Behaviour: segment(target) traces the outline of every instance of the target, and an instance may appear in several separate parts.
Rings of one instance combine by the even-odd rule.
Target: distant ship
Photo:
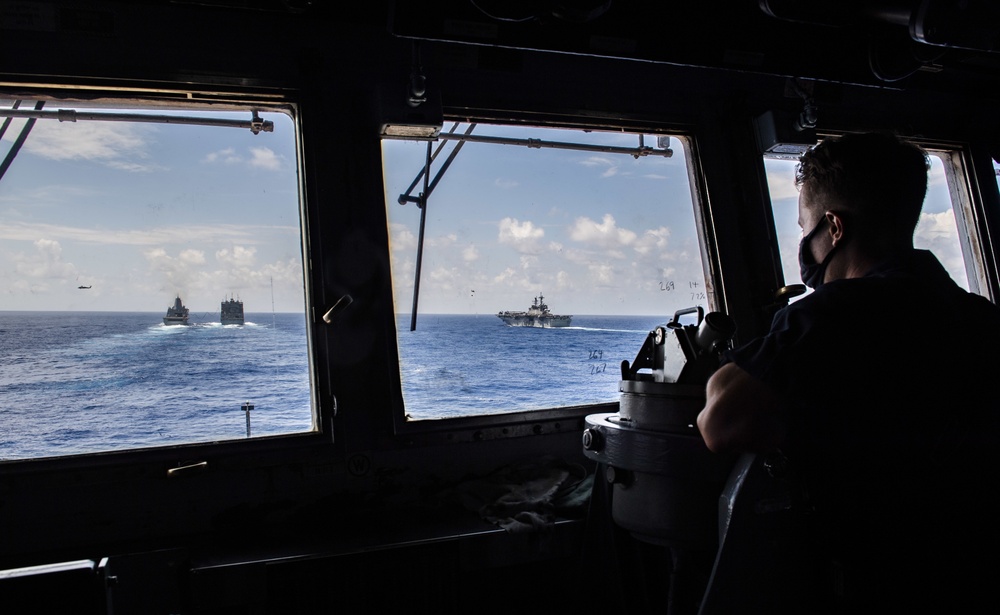
[[[225,325],[244,324],[244,303],[240,300],[231,298],[221,303],[221,324]]]
[[[163,325],[188,325],[189,309],[182,304],[181,298],[177,296],[173,305],[173,306],[168,307],[167,313],[163,320]]]
[[[572,316],[552,314],[544,301],[544,296],[539,294],[527,311],[500,311],[497,315],[507,326],[537,327],[544,328],[565,327],[570,325]]]

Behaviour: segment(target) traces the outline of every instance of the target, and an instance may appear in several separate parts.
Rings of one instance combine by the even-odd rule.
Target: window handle
[[[208,465],[208,461],[203,461],[199,462],[190,462],[167,470],[167,478],[175,478],[195,474],[205,470]]]
[[[322,318],[325,323],[330,324],[332,323],[334,317],[344,310],[353,302],[353,298],[349,295],[344,295],[324,314]]]

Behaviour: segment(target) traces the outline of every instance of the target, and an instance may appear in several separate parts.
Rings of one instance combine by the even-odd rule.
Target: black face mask
[[[815,289],[823,284],[827,267],[838,246],[833,247],[821,263],[816,263],[809,246],[814,236],[825,226],[826,218],[825,215],[818,224],[801,239],[798,253],[801,279],[806,286]]]

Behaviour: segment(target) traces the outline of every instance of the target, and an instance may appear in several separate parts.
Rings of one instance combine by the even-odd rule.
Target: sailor
[[[995,392],[991,386],[999,373],[1000,309],[986,299],[960,289],[931,252],[913,249],[912,238],[926,192],[928,160],[924,151],[889,134],[869,133],[827,139],[805,154],[798,168],[801,276],[816,291],[776,313],[769,333],[728,353],[707,386],[707,401],[696,422],[711,451],[776,453],[786,460],[804,523],[807,560],[791,567],[801,575],[792,585],[778,582],[772,587],[743,588],[747,604],[773,612],[960,612],[996,572],[996,540],[985,498],[992,488],[998,443]],[[802,591],[789,601],[791,589]],[[745,561],[748,572],[756,562]]]

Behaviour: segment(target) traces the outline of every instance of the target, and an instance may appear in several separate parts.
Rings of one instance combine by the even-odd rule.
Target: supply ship
[[[173,306],[168,307],[167,313],[163,319],[163,325],[188,325],[189,309],[184,306],[180,297],[176,296]]]
[[[572,316],[552,314],[544,301],[544,295],[536,296],[527,311],[500,311],[497,315],[506,325],[511,326],[549,328],[565,327],[570,325]]]
[[[222,325],[240,325],[244,324],[244,305],[242,301],[238,299],[230,298],[221,302],[220,318]]]

